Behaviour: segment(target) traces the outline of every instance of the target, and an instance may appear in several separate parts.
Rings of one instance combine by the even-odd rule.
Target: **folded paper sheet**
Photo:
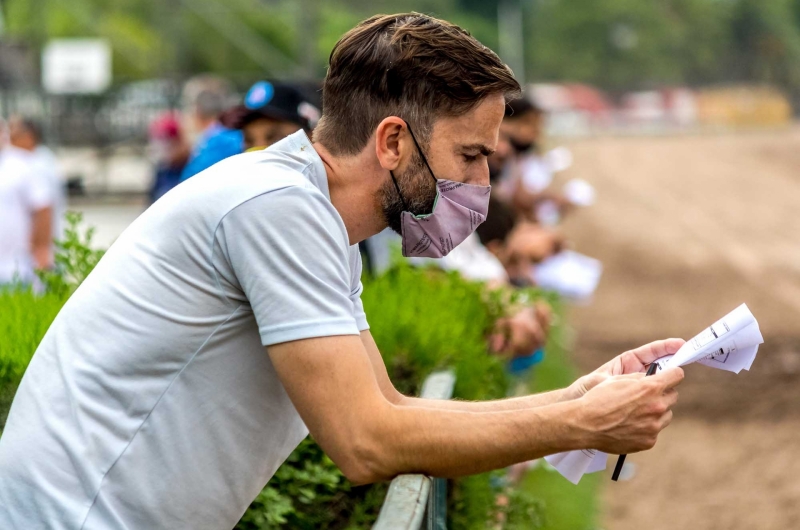
[[[759,345],[764,342],[756,320],[746,305],[743,304],[683,345],[676,354],[664,357],[656,361],[660,370],[672,366],[683,366],[696,362],[710,367],[738,373],[743,369],[749,370],[756,356]],[[595,450],[578,450],[548,456],[544,459],[572,483],[577,484],[584,474],[605,469],[608,454]]]
[[[670,366],[683,366],[694,362],[698,362],[707,366],[738,373],[743,369],[749,370],[756,356],[759,345],[764,342],[756,320],[746,305],[743,304],[686,343],[675,355],[662,358],[657,361],[660,369]]]

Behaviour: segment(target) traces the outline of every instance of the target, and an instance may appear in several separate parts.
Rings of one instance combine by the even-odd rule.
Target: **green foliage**
[[[321,77],[330,49],[343,33],[372,14],[419,11],[459,23],[489,47],[496,49],[500,38],[497,23],[498,0],[270,0],[188,0],[177,2],[142,0],[8,0],[2,3],[8,36],[31,43],[38,50],[49,38],[99,36],[111,41],[115,79],[141,79],[211,71],[231,76],[245,84],[262,77]],[[800,93],[800,0],[665,0],[660,2],[633,0],[521,0],[528,81],[554,80],[587,82],[612,91],[670,83],[708,84],[729,81],[771,82]]]
[[[56,293],[37,295],[26,289],[0,290],[0,429],[2,429],[13,394],[36,348],[66,299],[63,295]]]
[[[392,380],[402,393],[417,393],[417,385],[428,374],[438,368],[452,367],[457,371],[455,397],[472,400],[494,398],[504,395],[507,382],[501,359],[486,354],[486,337],[503,309],[497,304],[486,303],[483,285],[463,280],[456,272],[443,272],[437,269],[421,269],[412,267],[405,263],[400,263],[382,275],[365,282],[362,300],[369,319],[372,334],[384,358]]]
[[[237,526],[237,530],[263,530],[279,528],[290,528],[305,529],[328,528],[337,517],[340,510],[353,503],[353,499],[347,497],[351,488],[335,465],[310,438],[306,438],[278,470],[270,482],[253,502]]]
[[[67,212],[65,220],[65,239],[56,241],[55,266],[53,271],[46,271],[37,273],[48,293],[54,293],[60,296],[65,296],[69,294],[81,284],[102,258],[104,251],[92,248],[92,241],[94,234],[94,227],[89,227],[85,232],[81,232],[79,226],[83,219],[82,214],[77,212]]]

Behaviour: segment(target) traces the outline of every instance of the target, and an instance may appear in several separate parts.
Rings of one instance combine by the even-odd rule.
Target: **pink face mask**
[[[437,193],[431,214],[415,215],[406,209],[401,216],[402,240],[402,252],[405,257],[422,257],[441,258],[466,239],[487,217],[491,186],[474,185],[436,178],[431,169],[409,126],[412,138],[431,176],[436,182]],[[405,207],[405,202],[392,173],[396,189]]]

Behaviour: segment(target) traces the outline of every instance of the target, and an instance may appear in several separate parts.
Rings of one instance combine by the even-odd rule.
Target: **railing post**
[[[440,478],[433,478],[428,501],[426,514],[427,530],[446,530],[447,510],[447,483],[446,479]]]

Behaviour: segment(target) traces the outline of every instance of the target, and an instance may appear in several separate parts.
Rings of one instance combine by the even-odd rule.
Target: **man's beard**
[[[437,194],[436,184],[418,153],[414,153],[409,165],[403,173],[394,172],[396,180],[409,211],[415,215],[431,214]],[[384,218],[389,227],[398,234],[402,234],[401,223],[402,213],[405,209],[401,198],[390,176],[380,188],[379,193],[382,210]]]

